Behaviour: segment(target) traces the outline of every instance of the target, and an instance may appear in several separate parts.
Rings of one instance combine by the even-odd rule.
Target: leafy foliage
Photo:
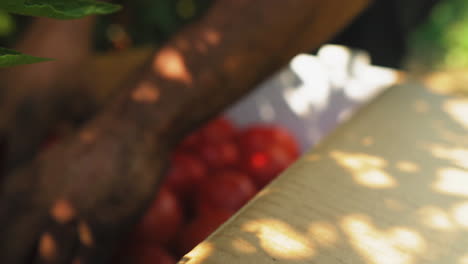
[[[411,46],[414,60],[418,61],[419,65],[429,66],[430,69],[434,69],[441,68],[441,69],[467,67],[468,63],[468,2],[465,0],[444,0],[434,10],[428,22],[419,29],[414,35],[411,41]]]
[[[116,11],[120,9],[120,6],[103,2],[99,2],[92,0],[0,0],[0,11],[22,15],[46,17],[60,19],[75,19],[90,15],[101,14],[108,14]],[[39,62],[48,60],[50,59],[39,58],[27,55],[0,47],[0,67],[8,67],[22,64],[26,64]]]
[[[95,14],[108,14],[119,10],[119,6],[103,2],[99,2],[92,0],[2,0],[0,3],[0,9],[13,13],[24,15],[47,17],[59,19],[74,19]]]
[[[40,58],[27,55],[21,53],[16,51],[3,48],[0,47],[0,67],[9,67],[18,65],[23,64],[28,64],[40,62],[49,60],[51,59]]]

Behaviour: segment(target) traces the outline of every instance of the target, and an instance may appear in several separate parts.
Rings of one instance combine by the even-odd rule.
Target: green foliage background
[[[95,37],[95,45],[97,50],[107,50],[113,48],[111,33],[118,31],[124,32],[131,41],[131,45],[141,45],[149,43],[158,45],[164,42],[184,25],[198,18],[210,5],[213,0],[135,0],[129,1],[121,0],[116,2],[125,6],[121,11],[111,15],[100,17]],[[410,60],[429,70],[438,69],[468,67],[468,0],[444,0],[434,10],[428,21],[414,33],[408,44],[412,50]],[[17,37],[28,23],[30,18],[10,14],[0,9],[0,45],[11,47]],[[36,2],[45,1],[66,1],[64,0],[19,0]],[[17,0],[0,0],[1,1],[19,1]]]
[[[429,19],[412,37],[409,44],[412,51],[412,56],[411,60],[415,61],[419,67],[428,68],[425,70],[433,70],[459,68],[463,68],[468,67],[468,1],[464,0],[444,0],[434,9]]]

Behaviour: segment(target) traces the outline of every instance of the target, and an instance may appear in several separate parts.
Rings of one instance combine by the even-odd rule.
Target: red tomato
[[[209,167],[217,169],[238,165],[240,159],[240,155],[239,150],[236,144],[232,141],[219,141],[217,142],[208,142],[204,144],[199,147],[199,153],[201,157]]]
[[[239,145],[241,149],[249,152],[256,151],[264,151],[268,149],[273,145],[275,145],[283,149],[292,156],[296,158],[299,154],[299,149],[297,143],[292,135],[286,130],[280,127],[272,125],[256,125],[258,126],[253,126],[244,131],[239,134],[238,139]]]
[[[236,135],[236,131],[233,125],[230,121],[223,117],[218,117],[210,122],[202,128],[200,132],[205,142],[217,142],[224,141],[232,139]]]
[[[164,245],[166,245],[173,241],[181,227],[183,222],[183,211],[175,195],[165,187],[162,187],[159,192],[157,198],[151,203],[150,207],[137,226],[135,230],[134,238],[138,241],[157,243]]]
[[[128,250],[125,250],[125,255],[118,258],[122,261],[117,261],[120,263],[145,264],[175,264],[176,262],[175,258],[171,255],[159,245],[154,243],[136,243],[131,246]]]
[[[223,223],[230,218],[231,214],[227,212],[223,211],[213,211],[208,214],[202,215],[198,217],[191,223],[185,228],[178,245],[180,254],[186,254],[206,238],[214,231]]]
[[[261,151],[251,151],[244,154],[243,158],[243,167],[251,176],[253,180],[258,188],[262,188],[266,185],[278,175],[295,161],[296,157],[293,156],[283,148],[278,147],[273,145],[269,148],[265,150]]]
[[[201,160],[194,155],[188,153],[180,152],[173,155],[171,165],[165,182],[169,187],[180,198],[184,199],[192,195],[196,189],[199,183],[204,180],[207,176],[207,170],[205,165],[202,160]]]
[[[241,207],[255,195],[256,191],[256,187],[249,177],[245,173],[234,170],[224,170],[218,172],[201,184],[199,189],[197,203],[198,213],[205,213],[214,210],[224,210],[228,212],[234,212],[241,208]]]

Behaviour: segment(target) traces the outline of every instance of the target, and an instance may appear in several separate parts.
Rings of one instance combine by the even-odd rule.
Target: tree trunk
[[[75,111],[83,111],[91,105],[81,105],[91,101],[79,99],[87,93],[79,82],[83,79],[80,74],[85,63],[89,60],[91,53],[91,36],[95,18],[89,17],[84,19],[67,21],[61,21],[44,18],[36,19],[15,48],[23,52],[37,56],[54,58],[54,61],[16,67],[3,70],[1,79],[3,92],[1,96],[2,104],[0,111],[0,132],[7,144],[6,151],[5,171],[9,171],[31,158],[50,129],[60,120],[71,115]]]
[[[0,200],[0,263],[27,263],[29,256],[40,263],[104,263],[108,261],[116,242],[136,221],[153,197],[162,178],[168,152],[183,135],[247,93],[254,86],[282,67],[296,54],[313,49],[328,39],[348,22],[367,4],[367,0],[331,0],[327,1],[311,0],[218,0],[201,21],[188,27],[178,34],[155,54],[120,94],[100,113],[77,133],[41,155],[28,166],[7,177],[2,189]]]

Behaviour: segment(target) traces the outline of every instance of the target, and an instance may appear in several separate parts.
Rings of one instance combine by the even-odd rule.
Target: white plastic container
[[[278,124],[287,128],[295,135],[303,151],[308,150],[342,122],[351,116],[354,111],[372,99],[386,88],[397,83],[399,78],[398,72],[394,70],[370,65],[370,59],[367,53],[350,49],[343,46],[327,45],[319,50],[317,56],[305,55],[299,55],[292,60],[289,65],[257,88],[254,92],[226,111],[226,115],[241,127],[260,122]]]

